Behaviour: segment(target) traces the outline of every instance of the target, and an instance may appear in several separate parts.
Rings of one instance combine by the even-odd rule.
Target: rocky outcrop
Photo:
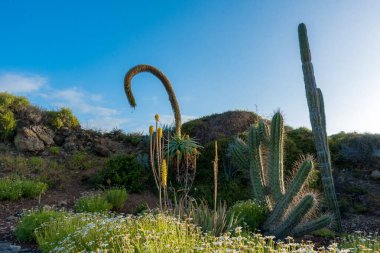
[[[37,126],[22,127],[17,133],[14,140],[14,144],[19,151],[24,152],[38,153],[42,151],[46,148],[54,144],[54,132],[46,126],[37,125]]]
[[[182,129],[184,133],[188,134],[196,139],[199,143],[203,145],[213,140],[223,137],[230,137],[246,131],[250,125],[258,122],[260,118],[259,116],[252,112],[244,111],[229,111],[219,114],[215,114],[197,119],[188,122],[183,124]]]

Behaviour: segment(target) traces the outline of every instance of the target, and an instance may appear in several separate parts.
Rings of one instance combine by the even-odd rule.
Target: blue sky
[[[356,1],[352,0],[330,1],[295,0],[281,1],[228,0],[118,1],[47,1],[1,0],[0,5],[0,91],[6,91],[26,96],[34,103],[44,108],[55,109],[64,106],[72,108],[84,127],[103,129],[121,128],[129,132],[145,130],[154,120],[153,115],[158,112],[165,123],[171,123],[173,118],[169,102],[163,86],[154,77],[147,74],[140,74],[133,79],[132,88],[135,94],[137,106],[134,110],[129,107],[123,91],[123,78],[128,69],[139,63],[151,64],[162,70],[172,82],[185,120],[206,115],[237,109],[255,111],[268,118],[279,108],[284,113],[287,124],[296,127],[303,126],[310,127],[298,47],[297,26],[301,21],[307,25],[317,83],[325,95],[328,133],[332,134],[341,131],[380,132],[380,118],[378,114],[380,106],[380,1]]]

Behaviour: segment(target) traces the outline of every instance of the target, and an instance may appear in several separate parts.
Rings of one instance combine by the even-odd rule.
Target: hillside
[[[16,241],[12,231],[19,220],[22,210],[40,207],[73,209],[78,199],[85,195],[98,193],[100,189],[122,186],[129,190],[129,199],[120,211],[134,213],[144,206],[157,207],[157,197],[148,162],[148,145],[147,136],[124,133],[120,130],[103,133],[91,130],[82,129],[77,119],[68,108],[63,108],[58,111],[45,111],[31,104],[26,98],[14,96],[6,93],[0,93],[0,177],[5,178],[9,177],[35,180],[47,184],[48,188],[39,201],[35,198],[15,200],[0,200],[0,240]],[[380,135],[349,133],[341,133],[329,137],[332,158],[334,165],[334,177],[340,204],[344,217],[344,225],[347,232],[362,229],[369,231],[380,231]],[[256,124],[261,117],[252,112],[242,111],[229,111],[196,119],[183,124],[183,132],[195,138],[203,147],[197,162],[197,171],[191,195],[212,202],[213,178],[211,162],[214,158],[214,140],[218,141],[219,166],[218,195],[229,207],[237,201],[251,198],[249,175],[247,171],[243,171],[230,161],[229,145],[237,135],[245,138],[244,133],[251,124]],[[305,128],[294,129],[286,126],[284,171],[291,176],[293,164],[303,155],[316,154],[311,131]],[[315,192],[320,192],[320,177],[317,170],[311,185]]]

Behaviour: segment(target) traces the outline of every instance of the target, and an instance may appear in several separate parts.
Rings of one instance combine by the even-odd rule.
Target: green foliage
[[[5,177],[0,179],[0,200],[17,200],[21,198],[33,198],[45,193],[48,187],[46,183],[39,182],[32,180]]]
[[[27,163],[30,169],[34,172],[40,172],[44,167],[44,161],[42,157],[30,157],[27,161]]]
[[[218,142],[219,172],[218,181],[218,193],[219,199],[225,201],[228,206],[232,206],[236,201],[249,199],[251,196],[249,176],[247,172],[241,169],[231,162],[228,151],[229,143],[234,139],[225,137],[217,140]],[[214,157],[214,140],[204,145],[202,152],[197,161],[197,171],[191,195],[200,199],[204,199],[208,203],[213,203],[213,185],[209,183],[213,181],[212,167],[210,161],[213,161]]]
[[[13,137],[16,127],[16,121],[13,112],[5,108],[1,108],[0,106],[0,141],[3,140],[9,140]]]
[[[73,170],[83,170],[90,169],[93,165],[93,161],[85,151],[75,151],[73,155],[68,159],[68,167]]]
[[[346,133],[342,132],[337,134],[330,137],[330,143],[332,154],[332,159],[334,163],[337,167],[343,168],[358,169],[364,169],[379,166],[379,160],[374,153],[379,152],[380,148],[380,134],[372,134],[366,133],[362,134],[356,133]]]
[[[244,227],[247,227],[250,231],[254,231],[261,228],[267,216],[268,208],[264,205],[259,204],[257,201],[253,200],[247,200],[245,201],[240,201],[236,203],[231,207],[229,211],[229,215],[235,215],[233,216],[238,217],[242,220],[241,221],[240,225]]]
[[[59,155],[61,151],[61,148],[57,146],[52,146],[54,147],[50,147],[49,150],[52,155]]]
[[[75,116],[69,108],[62,108],[58,111],[48,111],[47,114],[49,121],[50,125],[55,129],[59,129],[63,127],[71,128],[75,128],[80,126],[78,119]]]
[[[169,154],[170,158],[173,158],[177,156],[180,161],[185,155],[186,154],[192,154],[195,148],[196,150],[200,149],[201,147],[198,143],[197,141],[190,137],[180,136],[175,135],[170,139],[169,146]],[[167,149],[167,147],[166,146],[165,149],[165,153]]]
[[[219,202],[219,205],[214,209],[209,208],[208,204],[204,201],[200,201],[199,203],[194,199],[190,199],[186,202],[182,197],[177,203],[176,201],[173,211],[172,211],[175,216],[182,217],[184,220],[189,219],[195,224],[201,228],[203,232],[212,234],[217,236],[227,232],[233,232],[235,228],[239,226],[240,222],[240,217],[234,213],[228,213],[227,207],[226,203]]]
[[[300,128],[287,130],[284,145],[284,151],[285,153],[284,158],[285,174],[289,176],[291,174],[294,164],[299,160],[301,156],[305,156],[309,154],[316,156],[316,153],[313,138],[312,131],[306,128],[302,127]]]
[[[141,203],[137,206],[133,212],[134,215],[138,215],[144,213],[149,210],[149,207],[147,203],[146,202],[142,202],[144,203]]]
[[[145,188],[148,177],[148,173],[145,169],[143,165],[137,160],[135,155],[131,154],[129,155],[116,155],[111,157],[106,163],[105,167],[100,172],[97,176],[97,182],[105,186],[117,186],[124,187],[127,191],[132,192],[142,192]]]
[[[34,231],[38,228],[43,224],[53,219],[59,218],[65,216],[65,213],[60,211],[50,210],[32,210],[22,215],[21,222],[17,224],[15,231],[16,238],[20,241],[27,242],[34,241],[35,239]]]
[[[204,234],[200,228],[187,221],[181,221],[171,216],[161,213],[155,214],[149,213],[139,216],[112,216],[104,214],[68,214],[64,217],[56,218],[37,229],[35,233],[38,247],[43,253],[50,252],[113,252],[117,253],[126,252],[152,252],[161,253],[182,252],[186,253],[191,252],[207,253],[212,252],[245,252],[249,253],[260,252],[326,252],[324,253],[343,252],[343,249],[352,249],[356,252],[378,252],[380,248],[380,241],[378,236],[366,237],[362,235],[349,235],[339,242],[339,249],[335,243],[324,249],[316,249],[319,247],[311,243],[296,243],[291,237],[284,241],[276,242],[273,237],[256,234],[242,234],[239,228],[235,228],[236,237],[228,233],[219,238],[209,234]]]
[[[111,189],[105,190],[104,194],[104,198],[112,205],[112,209],[115,210],[120,210],[124,205],[128,198],[128,195],[126,190],[122,188],[115,188]]]
[[[0,108],[7,108],[13,110],[20,106],[26,105],[24,106],[26,106],[30,104],[30,103],[26,97],[20,96],[16,96],[6,92],[0,92]]]
[[[324,228],[317,230],[313,232],[313,235],[318,237],[329,238],[335,238],[336,234],[335,232],[327,228]]]
[[[101,212],[108,211],[112,209],[112,204],[107,201],[103,196],[99,195],[95,195],[91,196],[84,196],[77,200],[74,207],[76,212]]]

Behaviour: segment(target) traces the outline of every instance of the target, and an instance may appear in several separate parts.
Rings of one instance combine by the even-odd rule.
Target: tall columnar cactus
[[[273,117],[270,130],[263,120],[259,123],[257,127],[251,126],[248,133],[247,141],[237,138],[231,146],[232,156],[241,168],[250,172],[250,176],[253,195],[256,199],[267,205],[270,210],[270,213],[263,227],[266,233],[282,238],[288,235],[301,235],[326,226],[331,222],[331,217],[327,215],[322,216],[318,219],[300,224],[305,217],[317,204],[317,200],[313,193],[304,194],[303,191],[309,175],[314,165],[311,157],[307,157],[299,163],[298,169],[293,179],[285,191],[283,167],[284,151],[284,128],[283,117],[279,111]]]
[[[311,61],[311,54],[308,41],[307,32],[305,24],[301,23],[298,28],[300,50],[305,87],[309,110],[310,120],[315,143],[320,170],[322,178],[322,183],[324,188],[324,192],[330,209],[334,212],[336,224],[339,231],[342,229],[340,218],[340,213],[333,180],[330,153],[328,145],[326,127],[326,120],[323,97],[321,90],[317,88],[314,74],[313,65]]]
[[[129,70],[126,74],[124,80],[124,87],[126,95],[131,106],[135,108],[136,104],[135,99],[131,89],[131,81],[134,76],[142,72],[149,72],[155,76],[161,81],[165,88],[168,94],[172,109],[174,113],[176,129],[176,134],[181,137],[181,115],[178,103],[173,89],[171,84],[169,80],[161,71],[154,67],[150,65],[141,64],[134,67]]]

